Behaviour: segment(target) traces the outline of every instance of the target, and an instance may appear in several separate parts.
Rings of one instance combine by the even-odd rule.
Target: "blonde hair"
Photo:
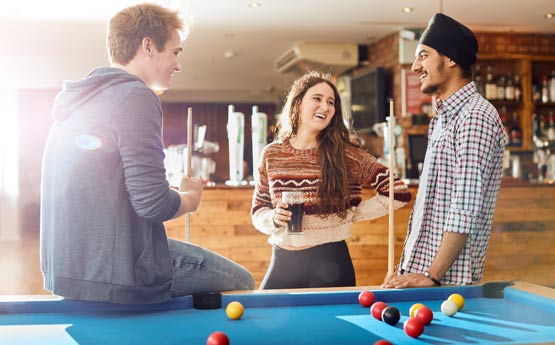
[[[163,7],[156,4],[145,3],[125,8],[120,11],[111,18],[108,24],[107,45],[108,53],[110,61],[123,65],[127,65],[135,56],[138,49],[142,43],[143,38],[148,37],[152,38],[155,46],[158,51],[163,51],[167,40],[168,40],[173,29],[181,32],[182,40],[186,37],[189,27],[185,21],[179,17],[178,12]]]

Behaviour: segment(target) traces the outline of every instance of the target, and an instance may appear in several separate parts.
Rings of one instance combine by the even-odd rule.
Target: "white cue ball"
[[[445,300],[441,305],[441,310],[443,314],[450,317],[454,315],[455,315],[458,310],[458,307],[456,303],[450,300]]]

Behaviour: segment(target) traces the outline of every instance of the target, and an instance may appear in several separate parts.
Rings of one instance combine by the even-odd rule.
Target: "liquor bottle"
[[[493,78],[492,69],[490,65],[488,65],[487,68],[486,78],[485,91],[485,95],[486,99],[493,100],[495,100],[497,95],[497,86],[494,82]]]
[[[541,84],[533,84],[532,87],[532,101],[535,103],[540,103],[541,101]]]
[[[506,79],[504,75],[501,75],[497,77],[497,89],[496,87],[497,92],[496,99],[500,100],[504,100],[505,98],[505,87]]]
[[[513,116],[512,125],[510,131],[510,140],[511,146],[521,146],[522,144],[522,130],[519,124],[519,121],[518,116],[516,112],[513,112]]]
[[[541,114],[538,114],[534,113],[533,116],[533,139],[534,147],[538,148],[542,148],[545,147],[546,140],[545,131],[544,132],[545,126],[544,117],[546,117]]]
[[[544,76],[542,80],[541,91],[541,102],[544,103],[548,103],[549,101],[549,89],[547,76]]]
[[[538,127],[538,139],[539,137],[542,141],[543,140],[545,139],[546,131],[545,133],[546,128],[545,117],[542,113],[539,117],[538,122],[539,120]]]
[[[514,78],[514,100],[517,102],[521,102],[522,100],[522,88],[520,80],[520,77],[517,73]]]
[[[551,77],[549,80],[549,97],[551,102],[555,102],[555,70],[552,70],[551,73]]]
[[[515,99],[515,89],[513,81],[513,77],[511,73],[507,76],[505,87],[505,93],[504,98],[508,101],[514,101]]]
[[[540,126],[540,118],[542,117],[537,115],[539,114],[533,113],[532,116],[532,134],[534,137],[534,139],[538,139],[541,137]]]
[[[533,113],[532,116],[532,126],[533,142],[535,147],[537,147],[540,139],[539,124],[539,118],[536,113]]]
[[[477,64],[476,67],[474,74],[474,81],[476,85],[477,91],[479,94],[485,97],[485,84],[483,79],[482,78],[481,73],[481,69],[479,64]]]
[[[551,111],[549,112],[547,128],[545,130],[545,134],[547,138],[547,140],[551,142],[555,141],[555,120],[553,111]]]
[[[507,108],[504,106],[502,106],[499,112],[499,115],[503,125],[504,129],[504,133],[506,141],[506,145],[510,145],[510,133],[509,135],[510,130],[508,120],[507,112]]]

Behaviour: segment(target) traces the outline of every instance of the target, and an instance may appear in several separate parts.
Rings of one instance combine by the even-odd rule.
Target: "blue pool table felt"
[[[193,309],[191,296],[180,297],[166,303],[151,305],[130,305],[50,299],[11,298],[0,301],[0,344],[101,344],[206,344],[207,337],[214,331],[223,331],[228,335],[233,345],[264,344],[371,344],[380,339],[385,339],[394,344],[527,344],[555,342],[555,298],[527,291],[531,284],[519,283],[512,286],[502,282],[471,286],[396,290],[373,290],[377,299],[398,308],[402,315],[399,323],[393,326],[372,318],[368,308],[361,307],[357,299],[361,289],[297,291],[223,294],[222,308],[211,310]],[[409,309],[415,303],[423,303],[434,311],[433,321],[419,338],[410,338],[403,330],[403,323],[408,317]],[[444,316],[440,310],[441,303],[452,293],[460,293],[466,300],[464,308],[452,317]],[[229,320],[224,309],[230,301],[239,301],[245,306],[245,312],[241,320]]]

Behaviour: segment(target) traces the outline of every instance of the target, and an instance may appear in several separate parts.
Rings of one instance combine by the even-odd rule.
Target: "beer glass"
[[[292,213],[291,220],[288,222],[287,231],[290,234],[302,234],[302,221],[304,210],[304,199],[303,192],[297,191],[286,191],[282,193],[282,202],[286,203],[288,204],[288,208]]]

